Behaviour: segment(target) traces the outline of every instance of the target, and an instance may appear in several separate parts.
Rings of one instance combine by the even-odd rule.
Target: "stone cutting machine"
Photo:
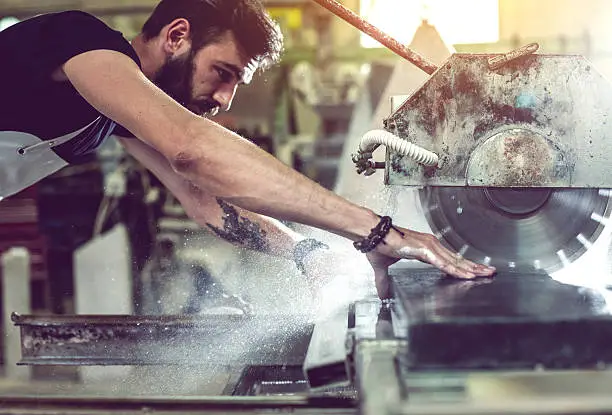
[[[496,65],[490,55],[455,54],[417,91],[385,121],[385,131],[414,145],[434,153],[438,160],[436,166],[426,166],[411,156],[389,149],[385,165],[385,182],[389,185],[419,187],[421,202],[429,224],[447,246],[468,258],[495,266],[499,269],[542,270],[553,272],[575,261],[591,247],[601,233],[609,217],[609,200],[612,181],[610,145],[612,141],[609,119],[612,108],[612,85],[582,56],[519,54]]]

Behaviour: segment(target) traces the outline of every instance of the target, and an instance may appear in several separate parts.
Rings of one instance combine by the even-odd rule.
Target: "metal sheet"
[[[608,292],[562,284],[543,273],[524,274],[502,273],[493,278],[470,281],[447,278],[436,269],[397,270],[392,273],[393,290],[399,301],[395,304],[405,310],[408,342],[401,359],[402,365],[413,370],[494,370],[531,369],[538,367],[557,369],[593,369],[612,364],[612,350],[608,346],[612,341],[612,314],[607,300]]]
[[[435,233],[452,250],[480,263],[489,263],[499,269],[542,270],[552,272],[565,266],[580,257],[597,238],[606,224],[610,214],[609,193],[590,189],[544,189],[432,187],[424,189],[420,192],[421,199],[427,219]]]
[[[124,316],[59,316],[41,317],[13,315],[13,321],[21,329],[22,349],[21,364],[34,365],[157,365],[170,364],[193,365],[302,365],[312,330],[312,326],[304,316],[261,316],[255,317],[231,316],[181,317],[168,316],[152,317]]]

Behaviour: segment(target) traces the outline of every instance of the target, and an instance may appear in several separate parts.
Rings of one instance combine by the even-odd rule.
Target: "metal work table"
[[[241,333],[244,338],[257,327],[270,335],[244,344],[253,352],[239,355],[246,369],[237,374],[220,397],[169,397],[109,398],[14,397],[0,398],[0,405],[16,413],[73,413],[84,410],[93,413],[134,413],[145,408],[156,413],[253,413],[282,410],[298,413],[427,414],[463,414],[514,413],[519,414],[612,413],[612,372],[606,370],[607,354],[597,352],[595,360],[584,359],[584,345],[592,343],[605,349],[610,321],[604,298],[593,292],[555,282],[542,274],[518,278],[503,275],[494,281],[448,281],[429,269],[419,270],[410,268],[391,272],[395,298],[387,303],[370,296],[349,305],[338,305],[337,311],[315,324],[295,324],[295,318],[288,319],[239,316],[203,318],[111,316],[36,317],[14,315],[14,321],[22,331],[23,363],[30,365],[165,365],[189,363],[193,370],[202,370],[211,359],[230,359],[231,354],[223,350],[224,334]],[[512,322],[528,332],[526,337],[552,345],[536,335],[560,324],[569,330],[570,336],[556,338],[564,347],[557,349],[546,347],[547,353],[564,351],[563,359],[541,359],[545,350],[534,349],[533,361],[517,359],[510,351],[522,350],[520,339],[505,338],[505,353],[490,355],[497,363],[490,365],[491,360],[474,360],[474,354],[455,354],[454,365],[428,365],[439,350],[462,350],[455,339],[447,337],[448,323],[471,331],[466,315],[478,316],[478,327],[489,324],[493,330]],[[567,316],[604,325],[596,330],[587,330],[576,337]],[[474,350],[483,353],[491,346],[499,347],[500,337],[493,336],[473,345]],[[547,303],[537,300],[547,286]],[[532,327],[535,320],[544,326]],[[294,328],[286,328],[291,319]]]

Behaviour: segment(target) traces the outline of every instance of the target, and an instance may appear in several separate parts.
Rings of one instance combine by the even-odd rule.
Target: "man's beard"
[[[220,104],[211,97],[201,100],[194,100],[192,95],[193,87],[194,63],[194,55],[192,51],[187,54],[167,60],[154,77],[153,82],[167,94],[183,106],[198,115],[214,115],[219,111]]]

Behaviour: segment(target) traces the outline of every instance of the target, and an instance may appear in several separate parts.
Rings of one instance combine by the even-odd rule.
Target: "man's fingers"
[[[496,269],[493,267],[485,265],[475,263],[462,257],[458,254],[457,254],[460,258],[460,262],[462,267],[467,270],[479,276],[489,276],[495,273]]]
[[[416,259],[434,266],[451,276],[463,279],[473,279],[477,277],[492,276],[495,272],[495,268],[478,264],[464,258],[458,253],[454,253],[444,247],[440,241],[433,235],[403,229],[402,239],[404,243],[391,255],[382,252],[367,255],[374,269],[376,286],[380,298],[386,298],[390,293],[387,268],[399,258]]]
[[[375,267],[374,270],[375,284],[378,295],[380,299],[386,299],[390,297],[390,287],[388,275],[388,267]]]
[[[451,264],[460,269],[464,271],[472,274],[476,276],[487,276],[491,275],[495,272],[494,268],[478,264],[464,258],[459,254],[455,254],[452,256],[452,260]]]
[[[495,272],[495,268],[481,264],[479,264],[464,258],[460,253],[453,254],[451,253],[456,261],[458,262],[460,267],[477,275],[482,276],[490,275]]]
[[[433,243],[432,251],[435,257],[437,256],[435,263],[432,264],[448,274],[457,277],[467,279],[472,279],[481,276],[489,276],[496,272],[494,268],[478,264],[475,263],[464,258],[458,253],[453,253],[447,249],[436,239]]]
[[[447,262],[442,264],[439,268],[446,273],[455,277],[466,279],[473,279],[477,276],[472,272],[459,267],[451,263]]]
[[[442,247],[437,240],[428,247],[421,250],[421,254],[417,256],[417,259],[429,263],[448,274],[462,278],[475,278],[475,275],[467,270],[461,268],[457,258],[450,253],[451,252]]]
[[[450,275],[461,278],[472,279],[476,277],[476,275],[461,256],[453,253],[447,249],[437,240],[432,241],[431,252],[432,254],[430,263]]]

